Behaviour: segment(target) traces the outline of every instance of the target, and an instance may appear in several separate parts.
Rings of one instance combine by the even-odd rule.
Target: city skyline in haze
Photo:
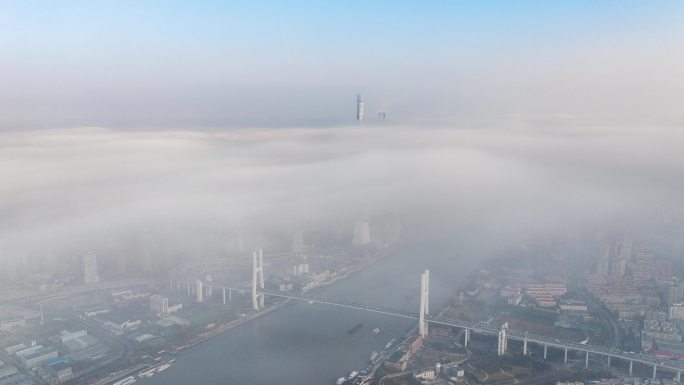
[[[94,126],[117,128],[189,128],[315,126],[344,125],[354,121],[356,93],[365,95],[369,117],[387,111],[388,121],[406,123],[423,122],[434,123],[498,121],[577,118],[663,124],[681,124],[684,81],[684,4],[674,1],[647,3],[633,1],[548,3],[535,1],[434,3],[402,2],[345,3],[209,2],[190,4],[179,2],[69,2],[26,1],[5,3],[0,16],[0,84],[0,130]]]
[[[684,367],[684,18],[684,1],[599,1],[297,1],[25,0],[0,2],[0,328],[0,385],[73,384],[131,385],[320,384],[353,385],[452,384],[679,385]]]

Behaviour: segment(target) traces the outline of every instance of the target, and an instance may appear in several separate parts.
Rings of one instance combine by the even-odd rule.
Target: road
[[[603,304],[599,302],[592,296],[587,293],[585,288],[580,284],[580,292],[585,301],[593,311],[595,311],[603,322],[609,324],[611,329],[611,337],[606,345],[615,348],[620,348],[622,345],[620,330],[618,325],[613,316]]]
[[[19,292],[7,293],[0,298],[0,303],[21,302],[32,302],[34,303],[45,302],[53,298],[62,297],[66,297],[95,292],[109,290],[119,289],[137,286],[149,285],[160,282],[150,280],[140,279],[128,279],[124,280],[109,281],[91,284],[65,287],[47,292],[34,291],[28,292]]]
[[[514,340],[527,342],[558,349],[592,353],[663,368],[678,372],[684,371],[684,363],[676,360],[666,359],[661,359],[651,356],[624,351],[611,347],[606,347],[586,344],[512,330],[508,330],[507,338]],[[260,289],[259,293],[266,295],[305,301],[362,310],[404,318],[419,319],[419,315],[408,311],[385,308],[381,306],[364,304],[343,300],[335,300],[322,297],[297,295],[283,292]],[[474,333],[489,335],[498,335],[499,329],[485,323],[450,319],[440,317],[426,316],[426,322],[451,327],[470,329]],[[223,287],[215,286],[219,289]],[[236,290],[235,288],[226,288]]]

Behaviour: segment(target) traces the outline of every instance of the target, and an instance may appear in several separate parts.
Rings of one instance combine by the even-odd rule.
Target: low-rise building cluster
[[[36,383],[33,380],[20,372],[19,371],[16,366],[6,363],[0,360],[0,384],[5,385],[32,385]]]
[[[26,369],[32,372],[39,377],[45,382],[51,385],[55,385],[64,383],[72,379],[72,368],[69,360],[59,356],[59,351],[54,347],[34,343],[29,346],[24,343],[8,347],[4,349],[6,354],[11,357],[15,357],[22,365]],[[18,373],[16,367],[4,365],[0,365],[0,384],[33,384],[33,381],[27,377]],[[4,376],[9,378],[2,379]]]
[[[500,288],[499,293],[500,297],[506,300],[507,304],[516,306],[520,305],[533,306],[538,306],[542,308],[557,310],[561,297],[567,293],[567,286],[565,280],[559,277],[548,277],[542,282],[530,280],[525,280],[522,282],[518,280],[511,280]]]
[[[437,363],[433,367],[420,369],[413,371],[412,375],[414,379],[424,385],[446,385],[456,383],[460,383],[464,377],[464,371],[460,366],[455,363],[445,363],[447,364]]]
[[[64,330],[60,331],[58,338],[62,350],[71,361],[92,361],[103,357],[111,350],[97,338],[88,334],[86,330],[81,329],[81,330],[72,331]]]
[[[658,307],[661,303],[653,280],[636,280],[631,277],[611,276],[605,276],[597,274],[588,274],[585,278],[585,287],[589,293],[602,303],[620,319],[633,319],[644,316],[649,309]]]
[[[534,300],[536,304],[544,308],[553,308],[558,306],[558,302],[560,297],[567,293],[567,287],[565,281],[560,278],[555,277],[553,278],[547,278],[543,284],[529,284],[525,286],[525,294]]]
[[[641,335],[641,345],[642,349],[655,355],[677,359],[684,359],[684,340],[682,337],[681,327],[678,323],[666,321],[661,319],[645,319]]]

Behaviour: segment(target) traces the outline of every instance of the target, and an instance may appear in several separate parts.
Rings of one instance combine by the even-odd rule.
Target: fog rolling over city
[[[469,243],[503,247],[536,237],[602,230],[665,236],[681,218],[684,176],[684,135],[678,129],[666,127],[569,127],[550,123],[518,129],[484,129],[359,125],[325,129],[247,129],[205,132],[196,130],[140,131],[81,128],[2,134],[0,171],[5,182],[1,191],[2,235],[0,242],[3,260],[59,260],[91,251],[100,254],[102,259],[137,258],[153,246],[155,255],[173,254],[173,260],[223,256],[236,252],[235,237],[244,232],[249,239],[241,248],[257,247],[259,242],[271,243],[272,252],[289,250],[292,233],[326,229],[350,241],[353,221],[389,213],[400,217],[407,228],[423,237],[446,237],[465,231]]]
[[[24,0],[0,3],[0,385],[680,385],[684,365],[684,1],[388,1],[211,1],[197,2],[121,0],[114,2]]]

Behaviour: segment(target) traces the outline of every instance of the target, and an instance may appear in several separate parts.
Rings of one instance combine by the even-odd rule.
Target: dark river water
[[[370,354],[374,350],[380,351],[390,339],[399,337],[417,323],[412,320],[326,305],[298,302],[244,324],[180,354],[172,367],[147,379],[138,381],[144,385],[162,384],[167,385],[196,384],[209,385],[299,385],[303,384],[322,385],[334,384],[337,378],[348,375],[351,370],[361,370],[367,367]],[[316,290],[313,294],[338,299],[343,299],[418,312],[419,297],[408,299],[404,296],[407,290],[418,288],[420,284],[420,273],[427,268],[431,269],[430,303],[433,313],[462,281],[466,271],[459,269],[456,249],[445,246],[437,249],[432,245],[411,245],[358,273],[327,287]],[[347,332],[360,322],[364,326],[352,335]],[[381,334],[374,336],[371,332],[374,327],[382,328]]]

